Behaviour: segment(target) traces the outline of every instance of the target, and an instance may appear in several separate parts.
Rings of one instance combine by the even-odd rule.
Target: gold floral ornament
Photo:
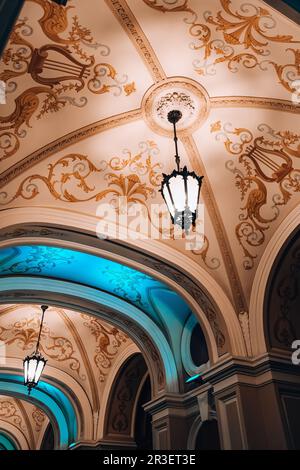
[[[0,161],[1,161],[16,153],[20,146],[20,138],[24,138],[28,132],[24,129],[20,129],[24,124],[29,128],[31,128],[31,119],[40,106],[40,95],[47,95],[43,106],[47,106],[49,110],[56,111],[65,104],[63,101],[58,99],[54,92],[50,89],[46,87],[33,87],[20,94],[15,100],[15,108],[8,116],[0,116],[0,150],[4,151],[0,157]]]
[[[97,320],[85,314],[81,314],[82,319],[84,320],[84,324],[90,331],[91,335],[95,338],[96,344],[94,359],[95,364],[98,369],[100,382],[104,382],[105,379],[112,365],[114,359],[117,355],[121,346],[128,342],[128,336],[116,328],[114,327],[109,328],[105,326]]]
[[[300,135],[287,131],[275,131],[266,124],[260,124],[257,128],[261,135],[255,137],[250,130],[241,128],[233,128],[229,122],[221,126],[223,130],[219,131],[219,121],[211,125],[211,132],[216,132],[216,140],[222,140],[228,153],[238,156],[238,164],[232,160],[226,162],[226,168],[234,174],[236,185],[240,193],[241,200],[246,202],[239,217],[240,221],[235,228],[235,234],[243,250],[245,258],[243,265],[245,269],[253,269],[254,261],[257,256],[251,249],[262,245],[265,241],[265,232],[269,229],[272,222],[277,219],[280,213],[280,207],[286,205],[294,193],[300,193],[300,169],[295,167],[294,158],[300,158]],[[274,190],[272,186],[273,195],[270,200],[268,189],[269,184],[275,185],[278,192],[274,194]],[[264,208],[264,213],[272,212],[272,215],[266,216],[261,215]]]
[[[161,164],[152,162],[152,158],[159,152],[155,142],[149,141],[139,143],[139,152],[134,155],[128,150],[124,150],[124,158],[112,157],[108,162],[102,161],[97,168],[87,156],[79,154],[70,154],[60,158],[53,164],[48,164],[48,175],[33,174],[27,177],[22,181],[14,195],[10,197],[6,192],[0,193],[0,205],[6,205],[19,198],[31,200],[37,197],[40,193],[40,184],[48,189],[49,193],[54,199],[72,203],[90,201],[99,201],[110,196],[113,203],[119,197],[126,197],[128,204],[138,202],[144,205],[149,197],[154,197],[156,193],[155,188],[159,186],[159,181],[161,174]],[[99,177],[95,178],[100,172],[107,183],[107,189],[98,190],[96,184],[103,186],[103,180],[99,181]],[[132,172],[126,175],[119,172],[126,169]],[[142,181],[141,177],[148,178],[148,183]]]
[[[221,262],[220,261],[217,257],[213,257],[209,259],[208,258],[208,253],[210,246],[209,240],[206,235],[202,234],[203,241],[203,245],[201,249],[193,250],[192,251],[193,254],[198,256],[199,255],[200,255],[204,263],[209,269],[213,270],[217,269],[221,266]]]
[[[291,52],[295,60],[290,63],[283,65],[279,65],[274,62],[270,62],[274,67],[280,82],[290,93],[294,93],[296,91],[296,87],[293,84],[297,79],[300,80],[300,49],[295,50],[288,47],[285,52]]]
[[[216,71],[216,66],[221,63],[227,63],[228,69],[232,72],[237,72],[239,65],[249,68],[259,67],[261,71],[266,71],[269,65],[274,67],[280,82],[290,92],[294,90],[291,84],[297,77],[299,73],[299,50],[287,49],[294,53],[295,57],[294,63],[280,65],[265,58],[271,54],[269,47],[270,43],[285,44],[299,44],[300,40],[296,40],[290,35],[271,34],[270,31],[276,27],[276,23],[270,12],[265,8],[257,7],[250,3],[242,3],[238,11],[233,9],[232,0],[220,0],[221,9],[215,15],[211,12],[205,11],[204,16],[205,23],[201,23],[198,18],[198,14],[189,6],[189,1],[180,0],[171,2],[164,0],[143,0],[148,6],[162,12],[186,12],[187,16],[184,20],[189,26],[189,34],[195,40],[190,47],[201,54],[200,58],[195,60],[193,64],[196,71],[201,75],[214,75]],[[223,36],[217,36],[220,31]]]
[[[32,34],[33,30],[27,23],[27,19],[22,19],[17,22],[10,36],[9,46],[4,51],[2,57],[2,61],[5,66],[10,66],[10,69],[5,69],[0,75],[0,79],[8,83],[8,91],[13,91],[17,87],[16,82],[10,83],[9,80],[16,78],[27,73],[28,67],[34,48],[32,44],[26,38]]]
[[[24,426],[22,424],[22,418],[18,412],[18,410],[14,402],[7,399],[1,399],[0,402],[0,419],[12,423],[21,429],[24,429]]]
[[[76,356],[75,348],[70,340],[63,336],[57,336],[53,334],[48,326],[44,324],[42,329],[40,349],[43,354],[54,361],[61,363],[66,363],[70,369],[76,373],[81,380],[86,380],[86,377],[80,373],[81,362]],[[39,316],[32,316],[18,321],[10,325],[6,328],[3,326],[0,327],[0,340],[4,342],[7,346],[14,344],[23,351],[30,350],[35,346],[37,340],[39,327]]]
[[[172,0],[174,1],[166,0],[143,0],[146,5],[150,6],[150,7],[162,12],[180,12],[184,11],[185,12],[190,11],[188,12],[193,12],[188,6],[189,0]]]
[[[33,32],[32,27],[27,24],[28,18],[19,20],[11,35],[9,44],[3,55],[4,70],[0,72],[0,79],[6,82],[7,92],[12,93],[16,91],[24,73],[30,75],[34,84],[15,98],[15,110],[10,114],[0,117],[0,161],[15,154],[20,147],[20,139],[27,137],[26,129],[20,128],[23,124],[31,128],[33,116],[39,119],[50,113],[56,113],[67,105],[83,108],[88,102],[88,98],[79,93],[85,90],[97,94],[102,94],[112,92],[114,96],[124,95],[128,96],[136,91],[135,82],[129,82],[127,75],[119,75],[114,66],[107,61],[99,61],[88,49],[96,50],[103,57],[107,57],[111,54],[109,47],[95,41],[89,29],[79,24],[78,17],[74,15],[69,28],[68,12],[74,8],[73,6],[65,8],[51,1],[45,0],[28,0],[41,6],[44,12],[43,17],[39,19],[39,24],[47,38],[54,42],[44,44],[41,48],[35,48],[29,39]],[[36,84],[43,85],[38,88]],[[60,36],[65,33],[64,37]]]
[[[275,22],[267,9],[248,4],[242,4],[240,8],[240,13],[231,9],[231,0],[220,0],[222,6],[225,11],[232,19],[225,19],[220,10],[217,14],[216,19],[211,16],[207,16],[207,22],[216,26],[216,29],[223,31],[223,35],[226,42],[233,45],[244,45],[246,49],[250,49],[254,52],[260,55],[266,55],[266,47],[269,41],[284,43],[294,43],[299,41],[295,41],[291,35],[270,35],[266,33],[270,28],[275,27]],[[253,14],[250,13],[252,7]],[[260,21],[264,19],[264,24]]]
[[[40,409],[36,407],[35,407],[33,411],[32,412],[32,417],[35,423],[35,431],[39,433],[46,419],[46,416],[44,412]]]

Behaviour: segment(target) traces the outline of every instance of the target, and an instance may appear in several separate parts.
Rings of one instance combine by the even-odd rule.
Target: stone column
[[[144,407],[145,411],[151,414],[152,418],[153,446],[154,450],[186,450],[190,426],[193,418],[199,411],[197,400],[194,396],[192,397],[184,395],[171,394],[167,394],[148,403]]]
[[[300,368],[292,365],[290,358],[285,359],[267,355],[252,361],[240,360],[229,360],[221,365],[215,366],[203,377],[212,384],[216,405],[222,449],[278,449],[299,448],[300,442],[300,420]]]
[[[153,448],[157,450],[181,450],[194,449],[195,444],[200,425],[208,421],[216,420],[216,414],[212,392],[212,386],[209,384],[204,384],[184,394],[167,394],[148,403],[144,406],[145,411],[151,414],[152,418]]]

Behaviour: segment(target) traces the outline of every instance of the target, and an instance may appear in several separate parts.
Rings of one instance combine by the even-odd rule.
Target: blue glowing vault
[[[154,321],[162,326],[162,311],[164,317],[182,323],[191,313],[190,308],[182,298],[165,284],[137,270],[119,263],[90,254],[69,249],[51,246],[33,245],[23,245],[0,249],[0,277],[17,276],[37,276],[67,281],[95,288],[114,295],[134,305],[149,315]]]

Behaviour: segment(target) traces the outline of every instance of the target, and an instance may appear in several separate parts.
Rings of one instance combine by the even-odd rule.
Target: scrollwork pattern
[[[300,192],[300,169],[295,167],[293,159],[300,158],[300,135],[289,131],[276,131],[266,124],[260,124],[257,129],[261,135],[255,137],[249,129],[233,128],[229,122],[222,125],[219,120],[211,125],[211,132],[215,134],[216,140],[223,142],[228,153],[237,157],[239,165],[233,160],[226,161],[225,167],[234,174],[236,186],[240,193],[241,200],[246,202],[239,217],[240,221],[235,228],[235,233],[244,253],[244,268],[248,270],[253,268],[256,255],[250,250],[262,245],[265,241],[265,233],[270,227],[271,223],[277,219],[280,213],[280,207],[286,205],[294,193]],[[268,184],[276,184],[279,192],[273,195],[270,202],[268,195]]]
[[[33,28],[28,23],[28,18],[20,19],[17,23],[11,35],[9,44],[3,55],[4,70],[0,72],[0,80],[6,81],[7,91],[11,93],[16,91],[24,74],[30,74],[34,85],[19,94],[15,99],[15,108],[13,112],[5,116],[0,117],[0,161],[10,157],[19,150],[21,143],[20,139],[26,137],[33,118],[40,119],[49,113],[56,113],[67,105],[82,107],[87,105],[89,99],[85,96],[77,96],[80,91],[85,89],[94,94],[102,94],[112,92],[114,96],[124,95],[128,96],[136,91],[135,82],[129,82],[127,74],[120,76],[114,66],[107,61],[97,61],[95,55],[91,54],[90,49],[95,50],[103,57],[109,56],[111,50],[107,45],[96,42],[90,30],[79,23],[78,16],[74,15],[71,21],[68,16],[69,12],[73,10],[74,6],[63,7],[51,1],[45,0],[28,0],[39,5],[43,10],[43,15],[39,20],[39,24],[45,36],[53,42],[36,49],[29,39],[33,32]],[[36,83],[43,86],[37,87]]]
[[[112,365],[113,360],[117,355],[122,344],[125,344],[128,340],[128,336],[116,328],[105,326],[96,319],[84,314],[81,315],[84,321],[84,325],[90,330],[91,334],[96,340],[96,347],[94,357],[95,364],[98,369],[100,382],[104,381]]]
[[[212,257],[211,259],[208,259],[208,252],[210,245],[209,240],[206,235],[202,234],[203,240],[203,245],[201,249],[197,250],[192,250],[192,253],[196,255],[200,255],[202,259],[205,264],[209,269],[214,270],[219,268],[221,264],[220,260],[216,257]]]
[[[52,248],[50,251],[47,247],[35,246],[31,248],[31,249],[26,259],[19,261],[16,260],[19,254],[19,251],[14,252],[2,261],[1,259],[1,272],[4,274],[20,274],[18,273],[36,274],[41,273],[44,268],[54,268],[58,265],[63,264],[69,264],[73,261],[73,256],[63,254],[60,249]],[[16,259],[12,264],[11,259]],[[10,264],[7,264],[9,260]]]
[[[42,329],[40,347],[41,351],[46,357],[58,362],[62,363],[66,362],[71,370],[76,373],[81,380],[86,380],[85,375],[81,374],[80,370],[81,366],[80,360],[76,357],[76,353],[72,342],[64,336],[57,336],[51,332],[50,328],[45,322]],[[13,344],[25,351],[31,351],[35,346],[37,341],[40,322],[40,318],[36,315],[16,321],[6,327],[2,326],[0,328],[0,340],[4,342],[7,346]]]
[[[34,421],[35,425],[35,431],[39,433],[46,419],[46,416],[44,412],[40,409],[36,407],[35,407],[33,411],[32,412],[32,417]]]
[[[198,15],[189,5],[190,1],[143,0],[146,5],[164,13],[171,12],[184,12],[188,14],[184,20],[189,29],[189,34],[194,41],[189,46],[201,56],[193,61],[193,65],[196,72],[200,75],[215,75],[218,64],[226,63],[229,71],[235,73],[239,71],[240,66],[250,69],[257,67],[262,71],[266,71],[270,65],[274,68],[280,82],[289,92],[293,92],[292,81],[299,77],[299,49],[289,49],[295,56],[295,63],[281,65],[266,58],[271,55],[270,43],[283,44],[299,44],[300,40],[295,40],[290,34],[271,34],[271,30],[276,28],[276,22],[268,9],[256,6],[250,3],[242,3],[237,11],[234,8],[231,0],[220,0],[221,9],[214,14],[210,11],[204,11],[204,23],[199,20]],[[222,37],[217,36],[221,33]]]
[[[11,401],[6,399],[1,399],[0,402],[0,419],[10,422],[11,422],[15,425],[21,429],[22,429],[22,424],[23,420],[14,402]]]
[[[112,157],[108,162],[103,161],[96,167],[87,156],[79,154],[70,154],[60,158],[54,163],[48,165],[48,175],[35,174],[27,176],[20,184],[14,195],[10,196],[5,192],[0,193],[0,205],[6,205],[19,198],[31,200],[37,197],[40,193],[40,184],[44,185],[54,199],[72,203],[95,200],[99,201],[110,195],[112,204],[119,196],[126,197],[128,204],[138,202],[145,205],[145,201],[150,197],[154,197],[161,176],[160,172],[161,164],[152,162],[152,158],[158,154],[158,149],[155,143],[151,141],[139,143],[139,153],[133,154],[128,150],[124,150],[124,157]],[[107,188],[98,191],[94,183],[94,177],[99,173],[104,173],[104,179],[107,183]],[[130,170],[130,174],[117,173],[126,168]],[[142,181],[141,177],[148,179],[148,184]]]

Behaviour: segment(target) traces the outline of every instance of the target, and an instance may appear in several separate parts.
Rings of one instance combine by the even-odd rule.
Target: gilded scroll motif
[[[28,66],[34,49],[34,47],[28,38],[33,32],[32,28],[27,24],[27,20],[21,19],[15,26],[10,36],[9,47],[4,50],[2,57],[2,61],[5,66],[10,66],[10,69],[6,69],[0,74],[1,80],[8,82],[8,91],[13,91],[17,86],[15,82],[9,82],[10,79],[16,78],[27,73]]]
[[[153,141],[139,143],[139,153],[133,154],[125,149],[123,157],[112,157],[108,162],[103,161],[96,167],[87,156],[76,154],[70,154],[60,158],[53,164],[48,164],[48,173],[44,175],[34,174],[27,177],[22,181],[14,195],[10,196],[5,192],[0,193],[0,204],[5,205],[19,198],[31,200],[39,196],[41,186],[45,187],[54,199],[73,203],[93,200],[98,201],[110,196],[112,204],[119,196],[126,197],[128,204],[138,202],[145,205],[145,201],[155,195],[155,189],[159,184],[161,164],[152,164],[152,158],[159,152]],[[95,177],[98,173],[102,173],[107,185],[106,189],[99,190],[95,185]],[[127,168],[131,172],[128,174],[118,173]],[[142,181],[140,177],[147,178],[147,183]],[[102,188],[104,182],[100,182]]]
[[[109,328],[105,326],[96,319],[84,314],[80,315],[84,320],[84,324],[90,331],[96,342],[96,347],[94,357],[95,364],[98,369],[100,382],[104,381],[112,365],[113,360],[117,355],[120,347],[128,341],[128,336],[113,326]]]
[[[203,240],[203,245],[201,249],[199,250],[192,250],[192,253],[196,255],[200,255],[202,259],[205,264],[209,269],[214,270],[219,268],[221,264],[219,259],[217,257],[213,257],[209,259],[208,258],[208,252],[210,245],[209,240],[206,235],[202,234]]]
[[[241,209],[240,220],[235,229],[236,236],[243,250],[245,258],[244,263],[244,269],[252,269],[257,255],[252,250],[265,243],[265,232],[269,229],[272,222],[277,219],[280,213],[280,207],[286,205],[294,193],[300,192],[300,168],[296,168],[293,159],[300,158],[300,135],[287,131],[275,131],[266,124],[260,124],[257,128],[260,135],[255,137],[249,129],[239,128],[233,128],[230,123],[222,124],[218,121],[211,126],[211,132],[216,134],[216,139],[223,142],[228,153],[237,157],[239,162],[232,160],[226,162],[226,168],[235,175],[235,184],[240,193],[241,201],[245,201],[245,205]],[[278,192],[272,195],[271,202],[268,193],[268,184],[276,185]]]
[[[3,420],[10,422],[17,426],[18,428],[22,429],[22,418],[19,413],[17,408],[14,403],[14,402],[7,399],[1,399],[0,402],[0,419]]]
[[[193,39],[193,43],[189,46],[200,55],[193,63],[195,71],[200,75],[215,75],[219,63],[226,63],[229,71],[238,72],[240,66],[250,69],[257,67],[262,71],[266,71],[270,66],[274,68],[281,84],[290,92],[295,91],[291,82],[299,77],[299,49],[287,49],[295,55],[295,62],[288,64],[278,64],[271,60],[267,59],[271,52],[269,47],[271,43],[284,44],[300,44],[300,40],[295,40],[292,35],[270,33],[276,27],[276,23],[270,11],[264,8],[248,3],[241,4],[238,9],[234,9],[232,0],[220,0],[220,5],[222,9],[215,13],[204,11],[204,23],[200,21],[198,15],[189,5],[189,1],[176,0],[169,2],[162,0],[143,0],[148,6],[162,12],[183,12],[187,14],[184,21],[189,27],[189,34]]]
[[[88,102],[88,97],[78,93],[82,91],[88,91],[94,94],[112,93],[115,97],[123,94],[127,96],[136,91],[135,82],[129,82],[127,75],[120,76],[115,68],[107,59],[99,61],[91,51],[97,50],[99,55],[106,58],[110,55],[110,49],[107,45],[96,42],[90,30],[80,24],[76,15],[69,19],[68,12],[73,10],[73,6],[65,8],[47,0],[28,0],[41,6],[44,13],[43,17],[39,19],[39,24],[47,38],[55,43],[47,43],[36,49],[29,39],[33,32],[33,28],[27,24],[28,19],[20,19],[13,30],[9,44],[3,55],[4,70],[0,71],[0,79],[6,82],[8,94],[16,91],[24,74],[29,74],[32,79],[32,86],[21,93],[15,98],[15,109],[10,113],[0,118],[0,161],[14,155],[20,147],[22,138],[26,137],[27,129],[31,127],[33,118],[40,119],[49,113],[55,113],[67,105],[82,107],[86,106]]]
[[[290,63],[283,65],[276,64],[275,62],[270,62],[274,67],[280,82],[284,86],[288,92],[293,93],[295,92],[295,88],[292,85],[292,81],[296,81],[300,76],[300,49],[296,50],[289,48],[285,51],[289,52],[293,59]]]
[[[42,328],[40,348],[42,353],[48,358],[58,362],[65,363],[67,364],[71,371],[75,372],[81,380],[86,380],[85,376],[81,374],[80,368],[81,366],[80,361],[76,356],[76,352],[72,343],[70,340],[63,336],[56,336],[45,323]],[[24,351],[28,351],[33,350],[37,343],[40,322],[40,318],[37,316],[32,316],[20,320],[6,327],[2,326],[0,328],[0,340],[4,342],[7,346],[14,344]]]
[[[32,412],[32,417],[34,421],[35,425],[35,431],[39,433],[46,419],[46,416],[44,412],[40,409],[36,407],[35,407],[33,411]]]
[[[143,0],[145,4],[157,10],[165,13],[166,12],[180,12],[182,11],[187,12],[185,11],[193,12],[188,6],[188,4],[189,0]]]

